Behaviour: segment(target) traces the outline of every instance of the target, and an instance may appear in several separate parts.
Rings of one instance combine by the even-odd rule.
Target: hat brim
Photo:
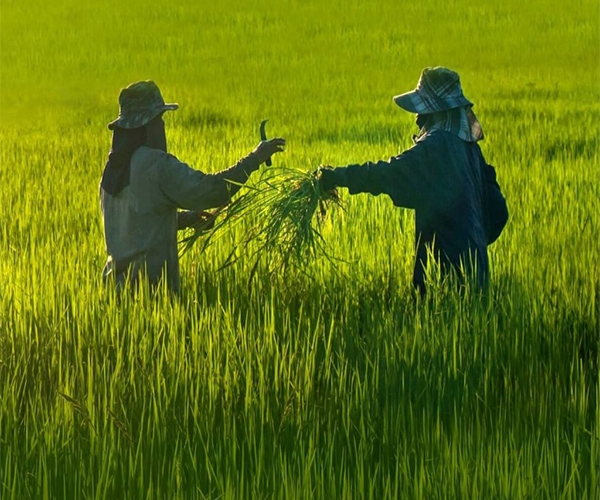
[[[409,112],[419,114],[429,114],[448,110],[466,106],[473,106],[473,103],[463,96],[455,96],[445,99],[440,99],[436,97],[427,97],[423,95],[417,90],[413,90],[393,97],[394,104]]]
[[[133,117],[120,115],[114,120],[108,124],[108,129],[113,130],[116,128],[132,129],[144,126],[157,116],[167,111],[178,110],[179,104],[177,103],[166,103],[158,108],[150,110],[143,114],[139,114]]]

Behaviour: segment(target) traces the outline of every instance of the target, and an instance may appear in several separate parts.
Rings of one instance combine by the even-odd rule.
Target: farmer
[[[177,239],[177,230],[189,226],[199,227],[210,223],[211,215],[203,210],[225,205],[255,170],[277,152],[282,152],[286,140],[278,138],[260,142],[253,151],[229,168],[213,174],[206,174],[191,168],[167,152],[165,129],[162,116],[165,111],[178,109],[178,104],[166,104],[156,84],[152,81],[140,81],[122,89],[119,98],[120,111],[118,117],[107,126],[113,132],[112,145],[100,184],[100,199],[108,259],[103,272],[104,283],[111,282],[121,291],[128,278],[133,285],[143,274],[153,288],[164,278],[169,289],[175,292],[179,291],[179,269]],[[178,212],[178,208],[187,209],[187,212]]]
[[[415,114],[419,133],[413,137],[414,146],[389,160],[335,168],[320,167],[320,181],[323,189],[330,190],[336,187],[347,187],[351,194],[366,192],[375,195],[388,194],[395,206],[415,209],[416,223],[416,257],[412,284],[424,294],[429,259],[432,255],[444,275],[456,272],[460,282],[469,279],[482,286],[488,280],[488,263],[487,246],[498,238],[507,221],[508,215],[506,203],[496,179],[494,168],[486,163],[478,143],[484,137],[481,126],[472,110],[473,105],[463,94],[458,73],[443,67],[423,69],[416,89],[394,97],[394,102],[405,110]]]

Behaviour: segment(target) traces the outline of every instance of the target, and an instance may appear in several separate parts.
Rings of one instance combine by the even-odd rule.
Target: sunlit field
[[[397,0],[159,2],[2,0],[0,42],[0,499],[12,499],[600,499],[599,373],[600,255],[600,11],[597,1],[401,2]],[[494,165],[511,214],[501,238],[490,247],[492,278],[488,295],[460,294],[443,283],[434,283],[426,300],[415,300],[411,285],[414,235],[413,211],[393,207],[390,198],[341,193],[345,208],[331,210],[322,229],[329,257],[310,260],[284,274],[267,276],[268,254],[250,281],[254,260],[242,258],[233,266],[218,270],[254,221],[251,214],[202,252],[200,243],[181,258],[182,296],[126,296],[120,303],[102,287],[101,272],[106,258],[97,190],[112,137],[105,125],[118,115],[118,90],[135,80],[155,79],[167,102],[179,102],[180,110],[165,115],[169,151],[194,167],[211,173],[231,165],[257,145],[259,121],[269,118],[267,133],[287,138],[287,152],[274,157],[274,166],[311,171],[321,164],[340,165],[388,158],[411,145],[415,118],[394,105],[391,96],[414,88],[423,67],[444,64],[457,72],[487,135],[481,146],[488,162]]]

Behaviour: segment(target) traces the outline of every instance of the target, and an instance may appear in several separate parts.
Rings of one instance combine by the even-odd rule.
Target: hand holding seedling
[[[271,165],[270,158],[276,153],[284,151],[285,139],[281,138],[274,138],[269,140],[262,140],[256,147],[252,152],[256,157],[259,161],[260,164],[265,163],[269,166]]]
[[[322,191],[327,192],[333,191],[337,186],[335,179],[335,174],[334,169],[330,166],[324,165],[320,165],[317,171],[317,174],[319,182],[320,187]]]
[[[198,232],[202,232],[207,231],[213,228],[215,221],[215,219],[219,212],[219,208],[213,213],[206,211],[182,211],[177,213],[177,230],[183,230],[188,228],[192,228]]]
[[[204,211],[198,211],[198,220],[194,228],[195,229],[201,231],[206,231],[210,230],[214,227],[216,218],[220,211],[220,208],[214,212]]]
[[[266,124],[268,120],[263,120],[260,125],[260,131],[261,143],[257,146],[257,150],[263,143],[269,143],[273,141],[281,141],[279,144],[279,148],[274,152],[279,152],[283,151],[283,146],[285,146],[285,140],[280,138],[273,139],[271,140],[267,140],[265,128]],[[262,161],[261,160],[261,164],[264,161],[268,167],[272,165],[271,158],[272,154]]]

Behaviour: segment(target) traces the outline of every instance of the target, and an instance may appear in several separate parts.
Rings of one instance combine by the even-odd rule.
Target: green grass
[[[600,498],[599,259],[600,13],[596,2],[533,1],[416,3],[351,1],[215,2],[53,2],[2,0],[0,40],[0,499],[223,498],[591,499]],[[132,81],[150,77],[158,82],[167,101],[180,102],[180,109],[166,116],[169,150],[196,168],[212,172],[232,164],[256,145],[260,120],[269,118],[269,134],[287,137],[287,152],[274,158],[276,165],[309,171],[321,164],[341,165],[388,157],[409,146],[414,118],[395,107],[390,96],[413,88],[422,68],[439,63],[456,69],[485,129],[484,155],[495,166],[512,215],[504,233],[490,249],[493,276],[489,298],[458,296],[440,284],[423,303],[412,300],[413,212],[394,208],[389,198],[342,194],[346,210],[332,210],[322,231],[331,253],[347,263],[311,260],[303,272],[268,278],[268,255],[250,286],[251,258],[215,272],[254,222],[250,217],[201,253],[199,244],[182,258],[182,299],[140,297],[117,304],[102,288],[100,274],[105,258],[97,188],[111,138],[105,125],[116,116],[118,90]]]

